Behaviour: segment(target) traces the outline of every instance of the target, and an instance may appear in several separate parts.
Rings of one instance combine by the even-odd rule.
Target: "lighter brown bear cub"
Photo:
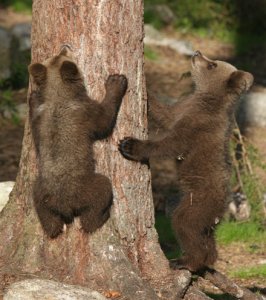
[[[93,157],[93,144],[96,140],[105,138],[110,135],[115,124],[118,111],[123,97],[127,88],[127,79],[122,75],[110,75],[105,83],[106,95],[102,102],[98,103],[89,98],[86,91],[81,73],[72,59],[70,50],[65,46],[59,55],[47,60],[42,64],[36,63],[29,66],[30,75],[37,88],[31,95],[29,100],[30,110],[30,123],[37,155],[39,173],[33,187],[33,197],[36,210],[43,229],[49,237],[55,238],[62,232],[64,223],[71,223],[75,216],[80,216],[81,225],[85,232],[91,233],[103,225],[108,218],[112,200],[112,187],[109,179],[103,175],[95,173],[95,163]]]
[[[213,265],[217,258],[217,254],[214,236],[214,228],[224,214],[226,201],[229,193],[230,170],[231,166],[229,148],[229,141],[232,129],[235,110],[241,94],[249,90],[253,82],[253,76],[249,73],[238,70],[233,66],[225,62],[210,60],[198,51],[192,56],[192,76],[195,83],[195,92],[181,103],[170,106],[160,104],[151,99],[149,103],[151,117],[162,123],[163,128],[167,130],[166,136],[160,140],[151,140],[143,141],[128,137],[121,141],[119,147],[122,154],[128,159],[138,161],[145,161],[152,157],[172,157],[178,159],[178,182],[182,197],[180,203],[172,213],[172,225],[184,253],[181,259],[177,260],[174,267],[181,268],[186,268],[192,271],[197,271]]]

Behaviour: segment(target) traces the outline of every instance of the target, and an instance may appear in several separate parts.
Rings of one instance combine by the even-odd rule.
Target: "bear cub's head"
[[[64,93],[68,95],[73,92],[78,91],[83,84],[83,77],[79,69],[76,64],[73,60],[70,48],[67,46],[63,46],[62,49],[58,55],[48,59],[42,63],[34,63],[29,66],[28,69],[33,81],[40,90],[45,91],[52,93],[57,93],[57,97],[59,92]]]
[[[212,60],[203,55],[202,55],[200,51],[196,51],[192,57],[192,77],[196,86],[196,90],[202,92],[210,93],[216,95],[226,95],[232,93],[240,95],[240,94],[248,91],[253,83],[253,78],[252,74],[237,69],[229,63],[221,61],[216,60]]]

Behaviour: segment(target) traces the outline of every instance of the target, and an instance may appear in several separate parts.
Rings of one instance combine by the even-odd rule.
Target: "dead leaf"
[[[107,298],[113,299],[117,299],[117,298],[121,297],[121,293],[117,291],[113,291],[112,290],[104,292],[104,296]]]

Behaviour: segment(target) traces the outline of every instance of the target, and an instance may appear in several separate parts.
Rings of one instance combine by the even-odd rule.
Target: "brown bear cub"
[[[84,231],[90,233],[102,226],[109,217],[110,208],[112,203],[112,187],[109,179],[102,175],[95,173],[95,162],[93,156],[93,144],[96,140],[107,138],[111,133],[114,127],[121,102],[127,88],[127,79],[122,75],[110,75],[105,83],[106,95],[100,104],[88,97],[81,72],[72,59],[70,50],[64,46],[59,55],[49,59],[42,63],[35,63],[29,66],[29,72],[36,86],[36,91],[32,93],[29,100],[31,129],[36,150],[39,173],[33,187],[33,197],[36,210],[43,229],[49,237],[54,238],[62,233],[64,224],[71,223],[75,216],[80,216],[81,225]]]
[[[163,127],[168,129],[166,136],[159,140],[150,140],[142,141],[134,138],[128,137],[121,141],[119,147],[121,153],[128,159],[142,162],[154,157],[172,157],[178,159],[178,183],[181,194],[181,201],[172,213],[172,225],[184,253],[182,257],[175,262],[174,267],[179,268],[186,268],[192,271],[198,271],[213,265],[217,257],[214,234],[215,226],[223,216],[226,206],[226,199],[229,193],[230,170],[231,166],[229,150],[229,141],[232,130],[235,109],[241,94],[249,89],[253,82],[253,76],[249,73],[238,70],[233,66],[225,62],[210,60],[198,51],[192,56],[192,77],[195,84],[195,92],[181,103],[170,106],[160,104],[153,101],[149,104],[151,116],[161,122]]]

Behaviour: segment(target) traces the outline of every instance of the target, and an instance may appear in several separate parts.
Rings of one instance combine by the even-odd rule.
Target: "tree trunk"
[[[77,0],[51,1],[35,0],[33,4],[32,37],[32,62],[40,62],[58,53],[63,44],[70,45],[79,66],[83,72],[89,95],[96,100],[102,99],[104,92],[104,82],[109,74],[118,73],[126,75],[129,82],[128,92],[123,101],[113,135],[107,140],[96,144],[94,149],[97,163],[97,171],[109,177],[113,184],[114,200],[110,220],[94,234],[89,235],[80,230],[78,221],[67,226],[66,232],[53,241],[44,235],[33,207],[32,192],[32,184],[37,174],[36,159],[28,122],[26,121],[20,167],[15,186],[8,204],[2,212],[0,222],[0,262],[1,272],[28,273],[35,274],[44,278],[52,278],[68,283],[84,285],[101,291],[110,289],[120,291],[124,299],[157,299],[156,293],[143,278],[151,279],[154,274],[161,276],[168,275],[168,263],[163,254],[158,243],[157,234],[154,228],[154,217],[150,173],[147,167],[124,159],[117,150],[118,141],[125,136],[133,135],[138,138],[147,138],[147,123],[146,112],[147,108],[143,64],[143,0],[93,0],[87,1]]]

